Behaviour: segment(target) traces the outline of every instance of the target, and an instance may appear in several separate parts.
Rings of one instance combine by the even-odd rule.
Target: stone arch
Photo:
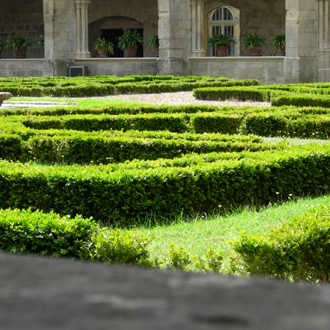
[[[240,56],[240,10],[233,6],[223,2],[214,1],[210,3],[206,2],[204,6],[204,44],[206,48],[208,47],[208,53],[212,56],[212,48],[207,46],[206,39],[211,36],[212,32],[213,23],[212,22],[212,17],[217,10],[221,9],[225,9],[229,11],[232,15],[232,19],[229,25],[233,25],[233,37],[237,40],[237,44],[235,44],[231,50],[231,55]]]
[[[91,47],[93,40],[97,34],[96,31],[98,28],[99,36],[102,29],[121,29],[125,30],[134,28],[142,30],[145,43],[151,35],[158,33],[158,0],[142,0],[138,1],[134,0],[121,0],[120,2],[116,0],[93,0],[89,7],[89,27],[90,31],[89,33],[90,47]],[[153,50],[148,47],[144,47],[144,56],[149,56],[153,55]]]
[[[105,17],[89,24],[89,32],[90,48],[92,51],[94,41],[99,37],[105,38],[106,40],[111,41],[114,45],[114,57],[123,57],[123,52],[116,46],[117,38],[129,29],[135,29],[142,33],[143,33],[144,29],[143,23],[136,20],[128,17],[118,16],[112,16],[110,17]],[[139,56],[143,56],[143,49],[140,45]]]

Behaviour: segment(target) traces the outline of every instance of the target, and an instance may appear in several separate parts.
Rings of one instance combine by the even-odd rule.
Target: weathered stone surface
[[[189,63],[190,70],[189,74],[194,75],[204,75],[213,77],[217,77],[221,76],[230,78],[241,79],[258,79],[260,83],[271,84],[277,83],[275,84],[283,83],[283,70],[284,58],[277,56],[263,56],[259,57],[222,57],[202,57],[190,58]]]
[[[152,270],[77,262],[39,257],[10,255],[2,253],[0,257],[0,313],[1,329],[10,330],[59,330],[90,330],[109,329],[124,330],[128,329],[141,330],[169,329],[192,330],[230,329],[277,330],[281,329],[290,330],[328,330],[330,322],[330,287],[324,285],[319,287],[292,285],[275,281],[225,277],[217,275],[205,275],[179,272]]]
[[[157,67],[156,74],[166,74],[185,75],[189,74],[206,75],[201,64],[197,67],[189,59],[193,57],[201,57],[211,54],[211,50],[206,41],[212,31],[209,24],[212,12],[220,6],[226,6],[235,12],[235,30],[234,34],[238,41],[233,55],[248,55],[248,50],[241,46],[246,35],[255,32],[266,37],[268,46],[263,48],[263,55],[274,55],[271,36],[286,31],[286,58],[282,67],[275,71],[267,66],[263,67],[263,82],[268,83],[328,81],[329,55],[325,53],[330,46],[329,29],[330,23],[329,2],[324,0],[228,0],[224,1],[204,0],[105,0],[82,1],[78,0],[17,0],[9,3],[5,0],[0,0],[0,36],[4,40],[11,34],[21,34],[35,41],[40,34],[44,34],[45,40],[44,51],[37,53],[38,49],[35,42],[28,50],[28,57],[45,57],[44,63],[36,68],[17,66],[5,60],[0,65],[0,76],[30,76],[67,75],[69,66],[75,64],[75,60],[89,58],[93,43],[103,33],[108,33],[109,37],[116,39],[114,30],[124,30],[130,28],[143,29],[145,43],[143,52],[145,57],[155,56],[156,52],[146,45],[147,38],[158,32],[160,39],[159,60],[156,67],[138,63],[127,67],[119,65],[115,69],[120,75],[149,73]],[[242,77],[246,78],[251,76],[251,67],[244,67],[230,74],[234,78]],[[103,73],[104,64],[94,62],[90,71]],[[214,72],[214,65],[209,65],[204,68],[210,71],[214,77],[222,72],[218,67]],[[4,49],[2,58],[13,57],[12,52]],[[277,76],[277,72],[283,72],[283,77]],[[83,2],[85,10],[79,11]]]
[[[43,0],[18,0],[12,1],[4,0],[0,0],[0,36],[4,42],[10,35],[21,35],[29,39],[34,42],[28,47],[27,54],[28,57],[43,57],[43,51],[38,49],[37,43],[33,41],[38,39],[39,35],[42,35],[44,30],[43,15]],[[4,58],[13,58],[15,55],[12,50],[3,49],[1,57]]]
[[[0,106],[2,105],[3,101],[4,101],[11,98],[13,95],[11,93],[5,92],[0,92]]]

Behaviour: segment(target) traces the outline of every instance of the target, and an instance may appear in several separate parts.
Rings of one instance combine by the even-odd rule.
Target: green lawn
[[[69,103],[74,103],[68,107],[86,108],[90,108],[106,106],[111,105],[140,105],[144,103],[129,101],[113,99],[98,98],[92,99],[94,98],[66,98],[44,97],[13,97],[8,101],[31,102],[54,102],[63,103],[63,105],[67,105]],[[37,109],[41,107],[36,106]]]
[[[192,255],[204,256],[207,249],[212,245],[217,250],[223,250],[225,254],[224,257],[224,264],[227,264],[230,256],[233,250],[229,241],[239,236],[243,230],[250,234],[265,233],[271,228],[294,217],[302,214],[319,204],[330,204],[330,196],[304,199],[290,200],[291,196],[288,196],[288,202],[281,205],[270,206],[259,211],[255,211],[246,209],[241,210],[237,210],[229,215],[208,217],[202,216],[190,221],[184,221],[180,219],[173,220],[172,222],[168,221],[167,225],[162,225],[150,227],[137,227],[138,231],[143,233],[148,237],[155,236],[149,247],[149,250],[152,257],[167,257],[169,252],[169,246],[171,242],[177,246],[182,246]]]

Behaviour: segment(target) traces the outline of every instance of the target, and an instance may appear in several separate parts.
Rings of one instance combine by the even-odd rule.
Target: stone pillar
[[[319,50],[318,73],[318,81],[323,82],[330,81],[330,51],[329,44],[330,46],[329,29],[329,8],[330,0],[319,0],[319,47],[318,52]]]
[[[159,56],[159,70],[160,74],[167,74],[182,75],[186,73],[187,67],[187,60],[191,55],[190,53],[192,48],[191,43],[192,38],[191,27],[191,0],[158,0],[158,13],[159,17],[158,28],[158,32],[160,41]]]
[[[317,69],[318,49],[318,0],[286,0],[286,58],[284,61],[284,76],[286,83],[303,82],[312,82],[317,81],[318,77]]]
[[[74,53],[76,40],[75,39],[76,34],[75,9],[73,0],[43,0],[44,15],[45,43],[45,64],[46,68],[44,69],[45,75],[68,75],[68,67],[74,60]]]
[[[191,0],[191,8],[192,18],[191,22],[192,26],[192,51],[191,49],[192,56],[196,57],[205,56],[206,52],[203,47],[203,16],[204,0]]]
[[[76,8],[76,47],[75,58],[78,59],[91,57],[91,54],[88,49],[88,5],[91,3],[90,0],[74,0]]]

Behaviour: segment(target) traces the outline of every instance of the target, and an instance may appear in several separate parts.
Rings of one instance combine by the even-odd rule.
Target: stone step
[[[91,263],[44,257],[0,253],[0,311],[1,329],[6,330],[92,330],[211,330],[328,330],[330,323],[330,287],[326,285],[298,285],[263,279],[230,277],[213,274],[197,274],[180,271],[166,271]]]
[[[44,101],[16,101],[6,100],[8,101],[4,101],[0,107],[3,108],[9,109],[14,108],[30,108],[43,107],[62,106],[66,106],[78,104],[75,102],[66,102]]]

